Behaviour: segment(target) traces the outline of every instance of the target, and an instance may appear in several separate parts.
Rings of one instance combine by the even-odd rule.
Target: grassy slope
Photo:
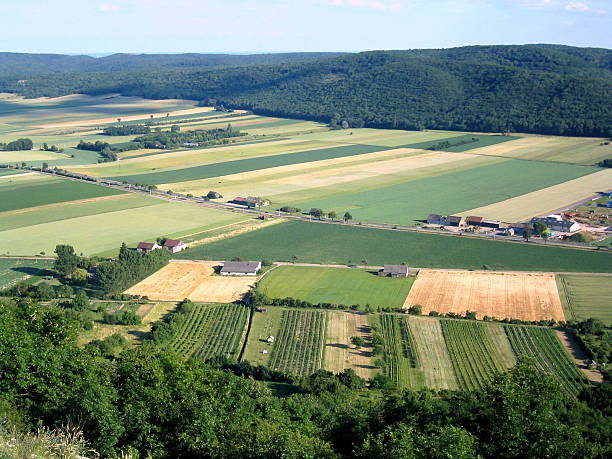
[[[411,224],[415,220],[426,219],[428,214],[437,213],[445,215],[494,203],[595,172],[596,168],[563,164],[508,160],[457,172],[453,172],[364,191],[338,195],[325,199],[297,202],[303,208],[319,208],[341,212],[349,209],[354,218],[358,220],[384,222],[400,224]]]
[[[29,180],[22,183],[15,181],[8,183],[0,182],[0,190],[2,198],[0,201],[0,212],[26,208],[43,205],[90,198],[122,194],[124,192],[112,189],[84,183],[53,178],[46,178],[42,180],[32,181]]]
[[[29,282],[40,278],[46,275],[46,271],[52,267],[53,261],[49,260],[12,259],[0,259],[0,290],[7,288],[19,282],[27,280]]]
[[[397,264],[404,262],[409,265],[422,267],[482,269],[485,265],[492,269],[507,270],[559,271],[574,272],[612,272],[611,255],[603,252],[587,251],[448,236],[413,233],[302,222],[288,222],[185,251],[176,257],[188,259],[230,259],[237,256],[242,259],[290,261],[295,254],[298,262],[346,264],[360,263],[365,259],[368,265]]]
[[[608,325],[612,325],[612,277],[604,276],[558,275],[556,279],[565,314],[568,319],[577,320],[582,320],[590,318],[596,318],[602,320]]]
[[[401,307],[415,278],[394,279],[377,277],[377,272],[359,269],[326,268],[294,266],[281,266],[270,272],[258,285],[259,289],[264,292],[271,298],[281,298],[290,297],[310,302],[314,304],[324,302],[349,305],[356,304],[363,306],[367,304],[380,307]]]

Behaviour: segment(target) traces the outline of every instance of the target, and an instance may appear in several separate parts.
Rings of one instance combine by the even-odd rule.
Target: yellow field
[[[19,163],[23,161],[45,161],[63,159],[70,157],[65,154],[49,152],[37,150],[27,150],[25,151],[0,151],[0,163],[4,164],[8,163],[12,164]]]
[[[452,271],[421,269],[403,306],[405,310],[414,305],[422,305],[424,315],[432,311],[443,313],[451,312],[463,315],[467,311],[474,311],[480,319],[484,316],[500,318],[511,318],[529,321],[553,319],[559,321],[565,320],[554,274],[549,273],[488,272],[484,271]]]
[[[456,214],[465,216],[474,215],[511,222],[518,222],[526,220],[538,215],[543,215],[567,206],[572,203],[594,196],[598,191],[607,190],[612,186],[612,169],[606,169],[556,185],[533,192],[486,206],[464,211]]]
[[[325,353],[325,369],[335,373],[339,373],[346,369],[351,368],[361,377],[367,379],[372,377],[375,367],[372,362],[371,349],[370,345],[360,349],[356,349],[351,345],[350,340],[352,336],[360,336],[368,342],[371,338],[367,321],[367,315],[349,312],[341,312],[329,311],[327,323]]]
[[[127,294],[145,296],[152,300],[161,301],[177,301],[187,298],[195,302],[203,302],[228,303],[240,300],[256,281],[258,277],[238,276],[214,276],[216,263],[206,262],[172,262],[126,291]]]

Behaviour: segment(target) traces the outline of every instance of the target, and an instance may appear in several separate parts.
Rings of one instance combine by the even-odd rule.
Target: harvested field
[[[157,301],[177,301],[188,298],[195,302],[206,302],[229,303],[240,300],[243,296],[256,281],[257,277],[242,277],[218,276],[214,275],[216,263],[196,262],[176,262],[170,263],[160,270],[129,289],[125,293],[144,296]]]
[[[534,321],[552,319],[561,321],[565,319],[553,273],[531,273],[433,270],[422,269],[419,274],[404,304],[404,309],[417,305],[422,305],[424,314],[434,311],[441,313],[451,312],[461,314],[470,311],[476,312],[478,317],[488,316],[500,318],[512,318],[529,321]]]
[[[374,369],[371,352],[371,335],[366,315],[349,312],[328,311],[325,351],[325,369],[337,373],[349,368],[353,369],[358,376],[368,379],[372,377]],[[349,340],[354,336],[361,336],[366,341],[366,345],[359,349],[353,348]]]

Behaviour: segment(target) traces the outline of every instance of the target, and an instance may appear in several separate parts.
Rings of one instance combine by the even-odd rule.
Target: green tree
[[[352,336],[351,339],[351,343],[358,349],[359,349],[365,345],[365,341],[363,337],[359,336]]]
[[[331,211],[329,212],[328,213],[328,218],[333,220],[337,218],[337,213],[335,211]]]
[[[45,282],[41,282],[35,286],[35,296],[42,300],[49,300],[55,298],[55,292],[52,286]]]
[[[531,237],[532,234],[530,229],[529,228],[525,228],[523,231],[523,238],[524,238],[527,243]]]
[[[63,284],[58,288],[57,293],[57,297],[60,298],[68,298],[74,295],[74,291],[70,286]]]
[[[88,296],[81,290],[76,293],[76,294],[73,300],[72,301],[72,308],[79,311],[88,309],[90,306],[90,304]]]
[[[57,258],[55,259],[53,267],[56,272],[63,276],[67,276],[74,272],[75,268],[76,269],[80,259],[76,254],[73,247],[69,245],[56,245],[55,251]]]
[[[343,216],[343,219],[345,223],[353,219],[352,215],[348,212],[345,212]]]
[[[533,224],[533,226],[534,230],[537,235],[541,235],[548,229],[547,226],[542,222],[538,221]]]

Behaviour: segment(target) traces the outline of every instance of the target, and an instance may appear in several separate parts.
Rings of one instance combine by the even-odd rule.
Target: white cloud
[[[564,8],[568,11],[574,11],[585,12],[590,10],[590,8],[587,4],[582,2],[579,2],[567,1]]]
[[[388,3],[380,1],[372,0],[323,0],[327,3],[334,6],[341,6],[343,5],[355,7],[364,7],[373,9],[390,11],[396,13],[401,10],[401,5],[398,3]]]
[[[118,6],[110,4],[102,4],[101,6],[100,4],[99,10],[102,12],[114,12],[119,11],[120,8]]]

